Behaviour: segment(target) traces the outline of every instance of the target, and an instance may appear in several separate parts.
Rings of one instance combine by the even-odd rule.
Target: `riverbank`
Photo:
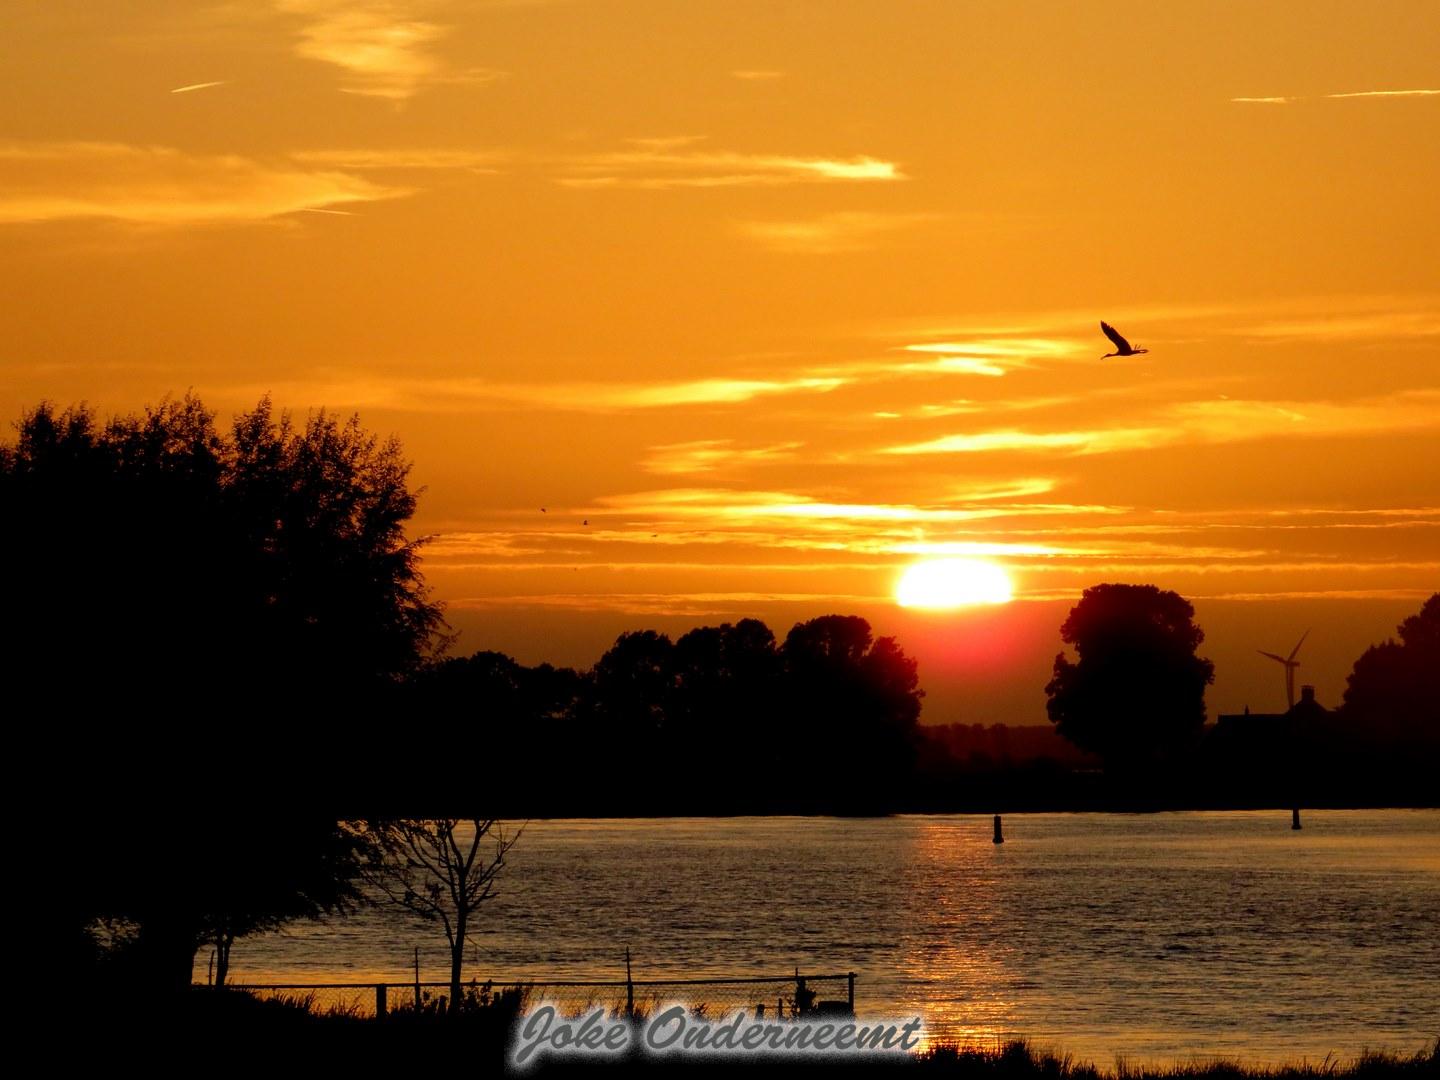
[[[86,1027],[87,1038],[59,1050],[62,1058],[102,1056],[111,1064],[131,1058],[151,1066],[188,1061],[196,1071],[233,1075],[313,1073],[369,1075],[394,1070],[462,1069],[471,1076],[574,1076],[642,1072],[714,1075],[726,1060],[685,1062],[639,1054],[603,1062],[548,1058],[519,1071],[508,1062],[514,1011],[489,1007],[450,1017],[433,1011],[392,1013],[383,1021],[317,1008],[305,1000],[259,1001],[239,991],[193,993],[164,1005],[132,1003],[106,1012]],[[735,1071],[762,1076],[818,1071],[955,1080],[1259,1080],[1400,1080],[1435,1076],[1440,1068],[1440,1040],[1415,1053],[1366,1052],[1346,1060],[1334,1054],[1270,1067],[1232,1060],[1198,1060],[1164,1063],[1126,1062],[1100,1063],[1018,1039],[991,1045],[940,1044],[912,1054],[883,1054],[838,1060],[829,1054],[788,1060],[730,1063]]]

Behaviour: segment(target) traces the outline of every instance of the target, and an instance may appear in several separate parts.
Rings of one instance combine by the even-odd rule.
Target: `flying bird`
[[[1103,332],[1117,348],[1117,352],[1104,354],[1101,359],[1113,356],[1130,356],[1148,353],[1148,349],[1132,347],[1126,339],[1108,323],[1101,321],[1100,326]]]

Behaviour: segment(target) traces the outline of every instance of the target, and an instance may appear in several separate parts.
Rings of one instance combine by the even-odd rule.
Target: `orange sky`
[[[437,534],[425,567],[467,649],[495,646],[527,659],[587,664],[622,627],[684,627],[754,613],[777,628],[826,611],[859,611],[921,656],[930,719],[1038,721],[1058,623],[1082,587],[1104,580],[1151,581],[1195,599],[1218,670],[1211,711],[1281,702],[1279,671],[1252,650],[1284,651],[1311,624],[1302,673],[1333,703],[1351,661],[1440,583],[1440,5],[1428,2],[744,2],[740,0],[255,0],[236,2],[22,0],[7,6],[0,42],[0,306],[5,319],[0,408],[9,417],[43,397],[124,410],[191,388],[225,415],[271,392],[278,406],[359,410],[369,427],[400,435],[425,486],[418,529]],[[896,575],[918,556],[985,555],[1010,569],[1018,600],[1005,608],[915,614],[891,603]],[[1151,353],[1101,362],[1103,317]]]

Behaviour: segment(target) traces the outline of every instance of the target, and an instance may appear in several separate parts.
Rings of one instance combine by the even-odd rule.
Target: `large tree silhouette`
[[[416,505],[399,445],[321,412],[298,425],[263,401],[222,433],[198,398],[188,397],[105,422],[83,405],[61,411],[46,403],[22,415],[14,442],[0,447],[0,558],[7,634],[0,675],[13,702],[32,702],[32,713],[14,717],[22,757],[51,781],[46,802],[56,804],[54,852],[83,838],[83,856],[47,859],[45,876],[62,899],[52,906],[68,943],[81,943],[86,922],[108,916],[127,921],[147,974],[166,986],[185,983],[197,944],[214,941],[222,959],[240,934],[331,909],[346,899],[353,860],[337,797],[362,798],[368,721],[383,721],[387,695],[443,641],[440,607],[430,601],[418,569],[418,545],[403,530]]]
[[[1103,584],[1087,589],[1060,629],[1063,641],[1075,647],[1079,659],[1073,663],[1062,651],[1055,659],[1052,680],[1046,685],[1048,715],[1060,734],[1081,749],[1102,755],[1108,768],[1126,770],[1153,764],[1194,743],[1202,732],[1205,716],[1204,689],[1213,679],[1213,663],[1194,654],[1205,636],[1193,620],[1193,606],[1176,593],[1148,585]]]
[[[918,687],[918,666],[891,637],[874,638],[868,621],[858,616],[827,615],[794,625],[780,650],[785,667],[788,738],[784,754],[810,799],[823,806],[847,809],[889,805],[908,776],[915,757],[915,735],[923,693]]]
[[[1347,680],[1343,709],[1344,719],[1358,729],[1357,733],[1388,742],[1411,742],[1440,743],[1440,592],[1428,598],[1418,613],[1405,619],[1397,628],[1400,641],[1390,640],[1371,647],[1358,658]]]
[[[74,706],[143,708],[150,718],[193,717],[197,707],[253,722],[257,713],[296,712],[343,697],[358,701],[414,670],[439,639],[441,609],[429,600],[417,563],[419,544],[403,532],[416,504],[398,442],[382,442],[359,425],[317,412],[299,427],[264,400],[223,435],[198,399],[191,397],[104,422],[83,405],[60,412],[46,403],[23,415],[16,442],[0,451],[0,507],[11,526],[0,537],[0,558],[12,626],[24,630],[6,656],[15,682],[44,694],[64,685]],[[82,683],[66,677],[77,670],[87,673]]]

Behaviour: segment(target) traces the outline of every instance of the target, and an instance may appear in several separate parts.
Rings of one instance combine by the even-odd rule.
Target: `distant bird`
[[[588,526],[589,524],[588,519],[584,519],[582,522],[582,526]]]
[[[540,511],[542,513],[547,513],[547,508],[541,506]]]
[[[1261,655],[1276,661],[1285,667],[1285,682],[1287,702],[1287,708],[1294,708],[1294,672],[1301,664],[1295,659],[1309,632],[1308,628],[1287,658],[1261,650],[1257,650]]]
[[[1134,348],[1122,335],[1106,322],[1101,321],[1100,326],[1103,332],[1117,348],[1117,352],[1105,354],[1102,358],[1107,358],[1113,356],[1130,356],[1148,353],[1148,349]]]

